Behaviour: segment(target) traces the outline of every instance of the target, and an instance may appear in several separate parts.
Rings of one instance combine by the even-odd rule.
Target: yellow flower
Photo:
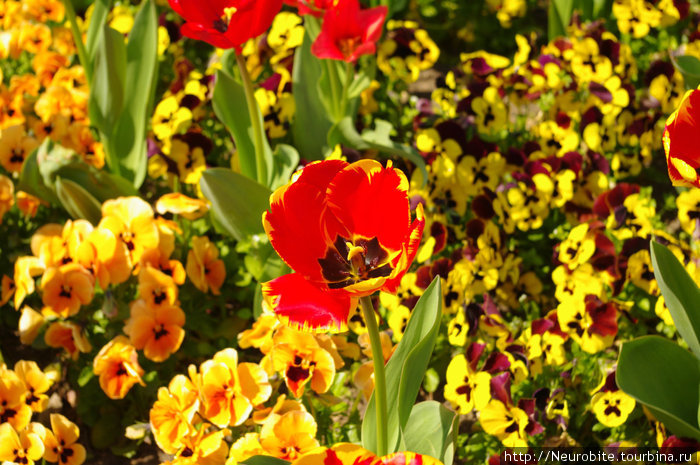
[[[21,343],[29,346],[36,338],[46,319],[38,312],[27,306],[24,306],[22,310],[18,329]]]
[[[272,391],[267,375],[259,365],[252,363],[238,363],[237,351],[229,348],[216,353],[212,359],[205,362],[200,366],[201,380],[200,394],[202,401],[202,407],[203,415],[214,424],[220,427],[239,425],[245,421],[252,411],[253,406],[263,403],[270,397]]]
[[[43,262],[38,258],[30,256],[24,256],[17,259],[14,266],[14,283],[15,287],[14,300],[15,309],[19,309],[26,296],[31,295],[35,289],[35,282],[34,277],[40,275],[45,269]]]
[[[61,465],[80,465],[85,461],[86,455],[86,450],[82,445],[77,443],[79,436],[79,428],[73,423],[62,415],[53,413],[50,417],[51,427],[51,431],[47,431],[46,437],[44,444],[46,449],[44,457],[48,462],[57,462]]]
[[[23,382],[15,372],[7,369],[4,365],[0,365],[0,423],[7,423],[12,426],[16,430],[22,430],[29,424],[32,414],[32,410],[26,402],[27,395],[27,391]],[[1,446],[6,441],[0,441]]]
[[[185,315],[181,308],[166,303],[158,306],[149,305],[145,300],[139,299],[131,305],[131,315],[124,328],[124,333],[128,335],[135,348],[144,350],[144,355],[150,360],[157,362],[162,362],[179,349],[185,334],[183,328],[185,321]]]
[[[38,146],[38,142],[32,137],[27,135],[25,129],[24,125],[15,125],[0,130],[0,165],[8,171],[13,173],[17,173],[21,170],[23,163],[27,156]]]
[[[260,443],[263,449],[269,454],[284,460],[294,460],[302,455],[319,447],[319,443],[315,438],[317,426],[313,416],[303,410],[293,410],[282,415],[272,414],[263,425],[260,435]]]
[[[158,246],[159,236],[158,229],[153,217],[153,210],[145,201],[138,197],[123,197],[106,201],[101,208],[103,217],[97,228],[104,228],[110,230],[128,249],[132,267],[138,264],[144,251]]]
[[[219,295],[219,290],[225,279],[226,273],[224,262],[218,258],[219,253],[217,247],[205,236],[192,238],[192,247],[188,254],[186,266],[187,275],[192,282],[200,291],[205,292],[211,291],[213,295]]]
[[[635,400],[620,390],[613,391],[604,391],[594,394],[591,400],[591,407],[599,422],[608,427],[614,427],[622,425],[626,420],[631,412],[633,411],[636,404]]]
[[[14,185],[11,179],[4,175],[0,175],[0,224],[2,224],[2,219],[6,212],[7,213],[14,204],[15,201],[14,196]]]
[[[190,125],[193,117],[191,110],[185,107],[181,107],[176,97],[170,96],[164,99],[156,106],[152,120],[152,126],[155,136],[160,140],[166,140],[177,134],[185,132]]]
[[[32,429],[28,428],[22,431],[18,434],[10,423],[2,423],[0,426],[0,460],[4,463],[10,463],[31,465],[42,458],[45,448],[41,436],[37,433],[37,429]]]
[[[451,402],[453,406],[457,408],[460,413],[465,414],[470,413],[473,409],[482,410],[490,400],[490,381],[491,377],[489,373],[481,371],[476,372],[470,367],[464,354],[459,354],[452,360],[448,366],[446,374],[445,398]]]
[[[109,398],[114,399],[123,399],[136,382],[145,386],[141,378],[144,372],[138,363],[138,356],[135,348],[131,345],[126,337],[120,335],[114,338],[101,349],[95,358],[93,364],[93,370],[95,375],[99,376],[99,382],[102,389]]]
[[[150,410],[150,422],[154,437],[159,447],[167,453],[174,454],[183,446],[182,439],[195,431],[193,425],[193,421],[199,407],[198,391],[189,379],[183,375],[176,375],[170,382],[168,386],[159,388],[158,393],[158,399]]]
[[[529,419],[525,411],[517,407],[509,406],[498,400],[493,399],[480,411],[480,423],[485,432],[498,438],[502,442],[504,446],[513,448],[518,447],[527,447],[527,436],[525,429],[529,423]]]
[[[179,193],[168,193],[159,198],[156,204],[156,211],[161,215],[168,213],[176,215],[180,215],[184,218],[190,220],[196,220],[206,214],[209,209],[208,203],[204,200],[191,198]]]
[[[89,342],[85,337],[82,330],[77,324],[70,322],[57,321],[52,323],[49,326],[44,336],[46,344],[51,347],[58,348],[62,346],[74,360],[77,360],[79,353],[88,353],[93,349]]]
[[[51,386],[52,383],[48,376],[39,368],[36,362],[21,360],[14,365],[14,371],[22,381],[27,391],[25,402],[35,412],[41,412],[45,410],[48,404],[48,396],[45,394]]]

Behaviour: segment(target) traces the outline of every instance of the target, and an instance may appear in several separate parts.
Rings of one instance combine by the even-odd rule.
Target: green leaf
[[[645,336],[634,340],[623,343],[618,362],[616,377],[617,384],[623,391],[648,407],[652,413],[674,433],[679,436],[700,439],[700,429],[698,429],[698,411],[700,379],[700,361],[689,352],[673,342],[658,336]]]
[[[103,28],[96,47],[93,68],[93,78],[90,84],[89,107],[89,114],[91,122],[98,128],[106,140],[110,139],[124,104],[124,88],[126,77],[126,49],[123,35],[105,24]],[[107,150],[107,162],[114,171],[116,161],[111,159],[111,156]]]
[[[321,77],[323,67],[320,60],[311,53],[310,48],[313,38],[312,32],[307,27],[302,45],[295,51],[292,79],[294,91],[293,95],[295,102],[295,119],[292,125],[292,132],[294,140],[294,144],[304,156],[305,159],[314,160],[322,159],[327,146],[325,136],[332,127],[332,123],[317,90],[317,85]]]
[[[104,29],[105,24],[110,11],[110,0],[95,0],[89,23],[86,41],[86,51],[91,65],[93,62],[99,40],[100,34]]]
[[[700,290],[682,265],[668,248],[652,240],[651,245],[651,257],[654,270],[654,274],[676,327],[679,333],[694,354],[700,358],[700,309],[697,305],[700,300]]]
[[[404,447],[402,449],[439,459],[445,465],[451,465],[454,458],[454,450],[457,431],[457,414],[435,401],[425,401],[415,405],[411,411],[408,422],[403,432]]]
[[[300,159],[299,154],[295,148],[286,144],[278,144],[275,148],[273,159],[273,163],[272,178],[270,187],[273,190],[288,183],[290,180],[292,173],[295,171],[299,164]]]
[[[682,56],[672,57],[672,61],[674,65],[683,76],[686,88],[686,89],[693,90],[700,86],[700,61],[697,57],[689,55],[684,55]]]
[[[442,295],[440,279],[436,278],[426,290],[415,306],[405,332],[394,353],[386,365],[388,429],[387,433],[389,453],[397,451],[401,443],[401,432],[407,424],[429,362],[439,330],[442,311]],[[368,404],[362,424],[362,446],[376,453],[376,407],[373,395]]]
[[[268,456],[257,455],[250,458],[242,462],[243,464],[248,465],[288,465],[290,462],[274,457]]]
[[[200,184],[203,194],[212,204],[212,210],[220,224],[230,235],[239,240],[249,235],[264,233],[262,222],[262,215],[269,207],[269,198],[272,192],[266,187],[261,185],[255,181],[231,170],[222,168],[212,168],[204,171],[200,180]]]
[[[146,0],[136,16],[126,49],[126,70],[125,93],[126,97],[124,109],[119,118],[110,141],[116,160],[120,165],[119,173],[138,188],[144,181],[147,170],[147,157],[146,132],[153,109],[158,63],[157,53],[158,41],[158,22],[155,6],[152,0]]]
[[[353,121],[350,117],[345,117],[332,128],[328,135],[329,145],[334,146],[337,144],[342,144],[360,150],[364,150],[373,149],[392,156],[396,156],[407,159],[420,169],[425,183],[428,177],[425,161],[418,151],[409,146],[398,143],[391,140],[390,134],[394,127],[389,122],[379,119],[375,119],[375,128],[366,130],[360,135],[356,130]]]
[[[228,130],[233,138],[235,143],[242,174],[251,179],[256,179],[256,162],[252,128],[249,115],[246,110],[247,106],[243,85],[225,72],[218,70],[212,100],[215,114]]]
[[[352,99],[360,97],[361,93],[368,88],[372,81],[372,78],[362,69],[360,69],[348,88],[348,99]]]
[[[85,219],[94,225],[98,224],[102,217],[101,210],[101,204],[87,191],[79,185],[74,182],[67,179],[63,180],[58,176],[55,181],[56,193],[61,203],[68,213],[75,219]]]
[[[258,282],[266,282],[287,273],[289,269],[285,263],[281,259],[277,253],[269,242],[265,242],[259,246],[251,248],[246,254],[244,258],[244,263],[247,269]]]
[[[37,159],[37,155],[39,148],[37,148],[26,158],[23,164],[18,184],[18,189],[26,192],[52,204],[58,204],[59,200],[53,189],[46,186],[41,173]]]
[[[565,36],[573,12],[574,0],[550,0],[548,14],[548,37],[550,41],[556,38],[556,37]]]

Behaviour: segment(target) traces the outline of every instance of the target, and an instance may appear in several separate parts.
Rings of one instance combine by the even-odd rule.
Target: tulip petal
[[[357,305],[357,300],[349,298],[343,291],[325,291],[316,287],[306,280],[299,273],[291,273],[262,284],[263,298],[273,311],[286,323],[299,329],[314,331],[322,331],[333,330],[342,331],[346,330],[348,317],[352,308]]]

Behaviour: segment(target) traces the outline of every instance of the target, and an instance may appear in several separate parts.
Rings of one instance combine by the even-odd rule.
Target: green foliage
[[[698,359],[689,352],[673,342],[658,336],[646,336],[623,343],[618,363],[617,383],[623,391],[649,407],[653,414],[678,436],[700,439],[700,430],[698,426],[698,409],[700,378],[700,365]]]
[[[691,55],[685,55],[674,57],[672,54],[671,58],[673,63],[676,68],[683,76],[686,87],[686,89],[691,90],[696,89],[700,84],[700,59]]]
[[[455,443],[457,435],[458,417],[454,412],[435,401],[425,401],[414,405],[406,426],[403,432],[401,450],[408,450],[439,459],[445,465],[451,465],[454,459]]]
[[[436,341],[439,330],[442,311],[442,295],[440,279],[436,278],[426,290],[414,308],[404,334],[386,366],[388,427],[388,449],[390,453],[400,450],[403,433],[407,425]],[[376,404],[373,396],[367,407],[362,425],[362,446],[376,452]],[[410,448],[412,444],[406,441],[406,445]]]

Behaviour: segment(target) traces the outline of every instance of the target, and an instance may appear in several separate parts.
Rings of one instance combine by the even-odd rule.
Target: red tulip
[[[673,184],[679,186],[700,187],[700,147],[698,135],[700,134],[700,90],[692,90],[685,94],[679,107],[667,120],[663,140],[669,174]]]
[[[265,230],[273,246],[283,259],[295,272],[263,284],[263,295],[266,302],[277,314],[294,326],[310,330],[344,329],[351,309],[357,304],[357,299],[380,290],[395,292],[417,252],[424,226],[422,205],[418,207],[415,220],[411,223],[407,179],[401,171],[390,166],[384,168],[376,161],[364,160],[351,164],[338,160],[329,160],[310,164],[289,184],[280,188],[272,195],[270,210],[262,216]]]
[[[383,24],[387,14],[387,9],[384,5],[362,11],[358,0],[339,0],[335,8],[326,11],[320,33],[313,44],[311,49],[316,57],[355,62],[359,56],[366,54],[374,54],[376,49],[375,43],[381,38]]]
[[[320,17],[323,12],[328,9],[334,7],[338,0],[284,0],[285,3],[293,7],[297,8],[299,15],[305,15],[310,14],[316,17]]]
[[[187,21],[181,28],[181,33],[186,36],[195,39],[204,41],[218,48],[235,48],[239,51],[244,43],[250,39],[259,36],[268,29],[277,13],[281,10],[283,0],[169,0],[170,7]]]

